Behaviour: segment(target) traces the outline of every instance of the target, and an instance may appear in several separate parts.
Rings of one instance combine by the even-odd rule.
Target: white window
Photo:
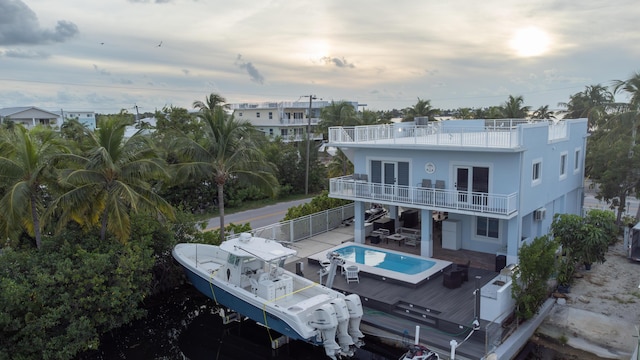
[[[500,223],[498,219],[485,217],[476,217],[476,228],[475,232],[477,237],[482,238],[486,238],[494,240],[495,239],[499,239]]]
[[[539,185],[542,181],[542,173],[541,175],[542,169],[542,159],[538,159],[533,161],[532,170],[532,186]]]
[[[576,148],[575,150],[574,159],[574,173],[576,173],[580,171],[581,165],[581,150],[580,148]]]
[[[242,117],[243,115],[243,113],[241,112],[239,112],[239,117]]]
[[[260,118],[260,112],[256,112],[256,118]]]
[[[560,156],[560,170],[559,168],[560,179],[565,179],[567,176],[567,164],[568,152],[562,152]]]
[[[271,119],[273,119],[273,113],[271,112],[268,113],[268,118]]]

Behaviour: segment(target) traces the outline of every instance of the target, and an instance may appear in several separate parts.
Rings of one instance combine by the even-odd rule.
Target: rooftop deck
[[[565,121],[551,122],[543,120],[505,119],[503,120],[472,120],[430,123],[426,125],[415,125],[411,123],[402,123],[390,125],[380,125],[349,127],[329,127],[329,143],[333,146],[356,146],[389,145],[407,147],[413,146],[428,147],[469,148],[502,149],[516,150],[520,149],[523,143],[524,130],[520,125],[531,126],[548,125],[549,131],[548,140],[550,141],[567,137],[567,127]]]

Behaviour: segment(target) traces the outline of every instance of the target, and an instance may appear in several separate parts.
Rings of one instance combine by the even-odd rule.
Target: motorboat
[[[385,208],[378,204],[372,204],[372,205],[369,209],[365,211],[365,223],[372,223],[377,220],[387,215],[388,211]]]
[[[286,260],[297,252],[274,240],[255,237],[248,233],[243,233],[221,243],[219,246],[206,244],[182,243],[175,246],[172,253],[177,262],[183,267],[188,278],[194,287],[220,305],[260,324],[267,328],[292,339],[304,341],[317,346],[323,346],[327,356],[332,359],[353,356],[356,348],[363,346],[364,336],[360,329],[363,310],[360,298],[357,294],[346,295],[283,268]]]

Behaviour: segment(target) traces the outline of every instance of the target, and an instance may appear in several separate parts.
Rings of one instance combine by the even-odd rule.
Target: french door
[[[458,192],[458,201],[461,203],[466,203],[472,205],[478,205],[487,206],[487,195],[489,188],[489,167],[459,166],[455,166],[456,176],[456,181],[455,186]]]

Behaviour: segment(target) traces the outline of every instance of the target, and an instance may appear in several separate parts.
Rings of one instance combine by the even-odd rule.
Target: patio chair
[[[350,265],[345,268],[345,276],[347,283],[355,282],[359,283],[359,271],[358,267],[354,265]]]
[[[470,260],[469,260],[464,264],[454,264],[454,266],[456,270],[460,270],[462,273],[462,281],[465,282],[469,280],[469,274]]]
[[[453,289],[458,288],[461,286],[462,282],[462,270],[456,270],[452,269],[447,271],[443,272],[443,286],[448,287],[446,288]]]

